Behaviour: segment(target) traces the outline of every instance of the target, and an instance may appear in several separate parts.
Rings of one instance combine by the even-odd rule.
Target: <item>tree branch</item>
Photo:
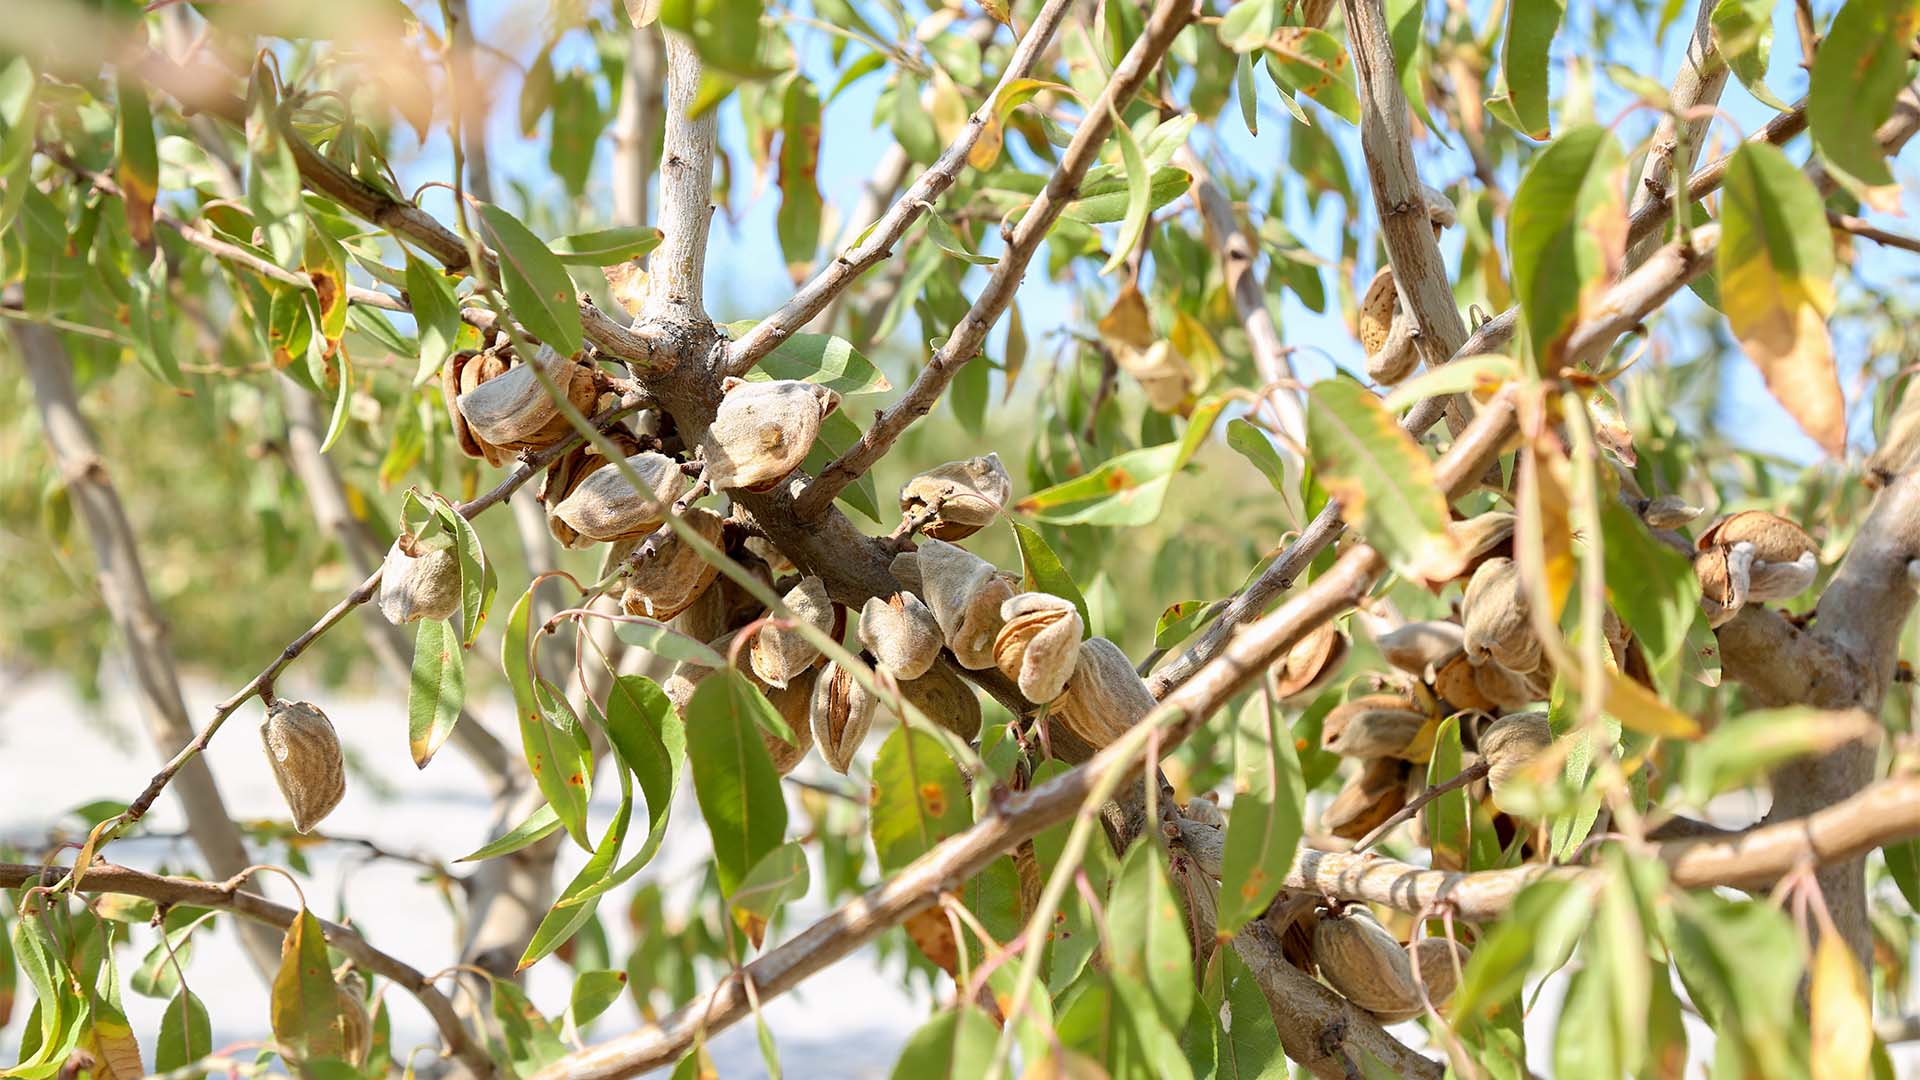
[[[998,124],[997,112],[1002,92],[1032,73],[1071,6],[1070,0],[1047,0],[1022,38],[993,91],[969,119],[952,144],[921,175],[881,218],[864,230],[865,239],[837,256],[779,309],[729,346],[725,369],[727,375],[743,376],[755,363],[812,320],[864,272],[891,255],[893,246],[955,181],[989,124]],[[898,151],[903,176],[906,162],[904,151]]]
[[[1690,171],[1730,71],[1715,47],[1711,17],[1715,0],[1700,0],[1694,31],[1670,95],[1669,111],[1656,128],[1631,197],[1630,208],[1635,213],[1651,203],[1672,203],[1672,178]],[[1650,233],[1629,244],[1623,265],[1629,269],[1638,266],[1660,242]]]
[[[191,737],[192,729],[167,636],[166,619],[150,595],[136,538],[79,404],[73,380],[71,358],[55,332],[33,323],[7,322],[32,386],[47,446],[93,547],[105,606],[123,644],[153,742],[163,751]],[[180,776],[179,795],[189,833],[212,873],[230,877],[251,864],[240,831],[229,816],[213,775],[203,762],[196,762]],[[277,942],[258,932],[241,934],[241,943],[255,966],[269,981],[278,964]],[[183,762],[172,769],[178,773],[189,763]]]
[[[1083,176],[1097,158],[1117,115],[1151,76],[1173,39],[1193,16],[1191,0],[1158,0],[1145,28],[1116,69],[1113,78],[1089,110],[1044,189],[1017,224],[984,288],[946,342],[937,350],[903,397],[879,416],[858,443],[830,464],[800,495],[794,506],[802,521],[816,520],[831,504],[835,497],[887,453],[907,427],[929,411],[963,365],[978,355],[988,333],[1014,296],[1027,266],[1051,226],[1074,197]]]
[[[704,270],[711,212],[712,163],[716,137],[717,111],[709,109],[698,117],[688,117],[698,95],[702,67],[691,43],[677,34],[668,34],[663,153],[660,180],[659,226],[665,237],[649,260],[648,296],[640,320],[703,325],[709,322],[704,305]]]
[[[165,907],[185,905],[233,912],[254,924],[286,930],[299,912],[239,888],[240,877],[220,882],[161,876],[101,861],[86,869],[78,887],[81,892],[118,894],[149,899]],[[476,1043],[456,1015],[453,1005],[421,971],[374,947],[351,928],[316,916],[328,945],[340,950],[360,967],[384,977],[413,995],[431,1016],[444,1041],[447,1050],[478,1078],[494,1076],[494,1065],[484,1048]],[[69,868],[0,863],[0,888],[12,889],[27,885],[54,886],[68,878]],[[273,970],[277,969],[279,948],[275,942]]]

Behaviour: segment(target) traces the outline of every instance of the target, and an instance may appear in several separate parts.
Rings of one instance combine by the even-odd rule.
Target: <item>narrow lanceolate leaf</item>
[[[1438,869],[1468,870],[1468,853],[1470,837],[1471,805],[1468,790],[1461,788],[1432,800],[1422,813],[1425,837],[1431,852],[1432,865]],[[1432,755],[1427,765],[1426,783],[1431,787],[1452,779],[1461,771],[1463,753],[1459,718],[1451,717],[1443,721],[1435,737]]]
[[[589,888],[602,882],[611,874],[626,838],[632,810],[632,784],[623,771],[620,776],[622,796],[616,813],[587,861],[568,884],[536,928],[517,966],[517,970],[523,970],[552,952],[572,937],[593,915],[596,904],[571,902]]]
[[[463,619],[465,623],[463,647],[472,648],[487,618],[497,590],[497,576],[491,561],[487,558],[472,524],[443,498],[436,497],[439,502],[437,518],[454,536],[461,582]]]
[[[1808,121],[1815,147],[1828,165],[1879,210],[1896,209],[1897,195],[1875,131],[1890,116],[1896,95],[1907,80],[1911,45],[1920,26],[1920,0],[1847,0],[1815,53],[1809,84]]]
[[[1115,877],[1107,911],[1107,940],[1112,944],[1111,969],[1144,988],[1161,1023],[1179,1031],[1192,1008],[1195,990],[1190,947],[1180,904],[1176,901],[1157,843],[1139,842],[1129,851]]]
[[[1501,70],[1493,97],[1486,103],[1496,116],[1530,138],[1545,139],[1551,136],[1548,63],[1550,47],[1566,10],[1564,0],[1514,0],[1508,7],[1501,49]]]
[[[497,205],[483,204],[480,209],[480,224],[484,241],[497,252],[505,297],[515,316],[532,334],[565,355],[580,351],[583,344],[583,331],[573,283],[561,261],[526,226]]]
[[[1341,378],[1317,383],[1309,389],[1308,440],[1315,480],[1344,505],[1346,517],[1397,571],[1420,580],[1446,580],[1458,572],[1463,558],[1459,544],[1447,533],[1448,509],[1430,460],[1409,435],[1398,426],[1373,395],[1357,383]]]
[[[144,250],[153,241],[153,205],[158,192],[158,160],[151,113],[146,95],[132,79],[122,78],[117,88],[116,175],[122,188],[125,214],[131,239]]]
[[[567,732],[556,727],[548,718],[537,693],[529,647],[532,588],[526,590],[510,612],[502,639],[502,667],[513,692],[525,759],[537,785],[567,831],[584,850],[593,850],[585,831],[587,795],[583,771],[589,766],[579,748],[585,743],[577,729]]]
[[[1514,194],[1508,231],[1514,291],[1523,311],[1536,370],[1551,374],[1559,371],[1566,341],[1588,307],[1615,276],[1624,250],[1627,222],[1621,184],[1622,152],[1610,132],[1597,126],[1583,125],[1570,129],[1537,156]]]
[[[734,693],[727,683],[745,677],[730,670],[704,679],[687,705],[686,744],[697,798],[711,835],[720,889],[730,896],[757,862],[784,840],[787,814],[778,779],[755,720],[747,711],[734,708]]]
[[[1731,158],[1723,186],[1719,256],[1721,301],[1733,333],[1765,379],[1768,389],[1811,437],[1836,458],[1843,453],[1846,436],[1845,403],[1837,377],[1826,317],[1834,309],[1834,260],[1823,204],[1812,184],[1775,146],[1744,143]]]
[[[1265,60],[1269,74],[1281,87],[1307,96],[1351,123],[1358,123],[1359,106],[1349,75],[1351,65],[1346,51],[1333,36],[1317,28],[1287,26],[1276,29],[1267,43]]]
[[[601,725],[615,749],[621,766],[631,772],[640,785],[648,814],[648,832],[639,850],[613,871],[560,899],[556,908],[586,903],[626,882],[651,861],[664,839],[671,806],[682,776],[686,756],[685,733],[680,717],[663,690],[649,678],[628,675],[618,677],[610,690],[608,712]]]
[[[1814,1080],[1864,1080],[1871,1075],[1870,1061],[1874,1044],[1872,1013],[1865,976],[1849,947],[1837,933],[1823,933],[1812,960],[1809,992],[1811,1019],[1810,1063]]]
[[[340,1006],[321,925],[311,912],[303,908],[286,932],[280,966],[273,980],[271,995],[271,1028],[275,1039],[297,1059],[344,1057],[344,1040],[338,1021]]]
[[[1116,112],[1112,112],[1114,135],[1119,143],[1127,188],[1127,204],[1122,226],[1112,252],[1099,273],[1105,275],[1125,264],[1146,228],[1152,210],[1151,176],[1143,154],[1133,133]]]
[[[1711,14],[1713,30],[1730,69],[1755,98],[1772,108],[1785,111],[1789,106],[1775,95],[1765,82],[1773,34],[1772,22],[1773,0],[1717,0]]]
[[[846,339],[829,334],[797,333],[790,336],[760,360],[748,375],[750,379],[760,378],[804,381],[820,385],[840,393],[843,397],[890,391],[893,385],[878,368]],[[756,319],[726,324],[724,328],[735,338],[743,336],[757,325]]]
[[[1235,732],[1235,771],[1234,794],[1226,834],[1217,922],[1221,938],[1230,936],[1265,909],[1285,880],[1303,831],[1305,789],[1291,731],[1283,715],[1265,695],[1253,695]]]
[[[1091,633],[1092,621],[1084,595],[1053,549],[1037,531],[1019,522],[1009,519],[1021,554],[1023,574],[1022,590],[1048,593],[1071,601],[1079,612],[1087,633]]]
[[[889,735],[875,759],[873,771],[873,801],[869,814],[869,825],[880,868],[887,873],[898,870],[929,850],[933,845],[971,825],[971,808],[964,779],[935,736],[902,726]]]
[[[648,254],[662,242],[663,234],[659,229],[645,226],[619,226],[590,232],[560,237],[548,247],[563,264],[602,267],[616,264]]]
[[[542,805],[518,826],[466,856],[459,857],[456,862],[481,861],[516,851],[538,841],[561,827],[558,816],[550,805]]]
[[[451,733],[459,719],[465,696],[464,660],[457,634],[448,620],[422,620],[417,630],[408,707],[410,752],[417,767],[424,768]]]
[[[823,202],[816,180],[821,129],[821,103],[810,81],[796,75],[788,84],[784,100],[781,147],[777,182],[783,196],[777,218],[778,234],[790,273],[797,279],[805,276],[818,247]]]
[[[418,331],[419,364],[413,384],[420,387],[432,380],[452,351],[460,329],[459,313],[451,281],[446,276],[409,253],[406,264],[405,285]]]

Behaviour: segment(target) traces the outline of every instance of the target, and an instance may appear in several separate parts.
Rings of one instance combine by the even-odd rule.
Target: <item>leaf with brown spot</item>
[[[1333,36],[1321,29],[1299,26],[1286,26],[1276,29],[1266,45],[1265,63],[1269,75],[1280,89],[1304,94],[1351,123],[1359,123],[1359,105],[1349,76],[1350,62],[1347,52]]]
[[[1343,506],[1346,518],[1399,572],[1420,581],[1445,581],[1458,573],[1464,557],[1459,542],[1447,531],[1448,508],[1429,458],[1384,409],[1379,399],[1351,379],[1336,378],[1320,382],[1309,388],[1308,443],[1315,478]]]

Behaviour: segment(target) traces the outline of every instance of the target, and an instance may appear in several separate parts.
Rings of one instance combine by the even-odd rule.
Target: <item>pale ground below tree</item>
[[[131,799],[158,765],[135,700],[114,688],[100,707],[85,702],[59,679],[0,674],[0,839],[23,847],[37,841],[66,810],[97,798]],[[489,802],[477,777],[451,747],[424,772],[415,772],[406,753],[404,708],[392,698],[329,695],[325,707],[362,772],[350,775],[348,796],[322,827],[330,834],[373,838],[389,850],[453,859],[486,841]],[[870,947],[809,980],[800,991],[774,1000],[765,1009],[787,1076],[811,1080],[886,1078],[904,1042],[934,1005],[923,990],[902,988],[897,962],[884,966]],[[312,849],[307,897],[318,914],[337,918],[342,904],[371,943],[424,971],[437,970],[454,954],[450,916],[440,897],[405,863],[367,859],[356,847],[342,845]],[[198,936],[187,983],[205,1002],[215,1025],[215,1047],[264,1037],[267,1027],[265,988],[246,964],[229,927]],[[231,813],[239,819],[286,816],[255,736],[260,709],[251,705],[235,715],[208,752]],[[683,793],[668,840],[646,874],[672,891],[692,886],[710,849],[689,789]],[[710,1045],[723,1078],[764,1075],[752,1023],[726,1030]],[[121,841],[112,848],[114,860],[144,869],[191,864],[194,852],[184,840]],[[1530,1065],[1541,1076],[1551,1075],[1550,1021],[1558,1009],[1562,984],[1551,980],[1528,1022]],[[395,1054],[436,1039],[430,1021],[410,996],[391,992]],[[527,987],[534,1003],[551,1016],[565,1009],[572,969],[551,960],[532,969]],[[164,1002],[127,992],[124,1004],[149,1061]],[[610,896],[600,909],[617,964],[633,943],[623,913],[631,885]],[[630,999],[624,998],[593,1024],[589,1035],[603,1039],[640,1023]],[[1690,1015],[1690,1076],[1704,1076],[1711,1061],[1711,1031]],[[208,715],[223,689],[194,681],[185,688],[196,724]],[[1752,819],[1762,807],[1739,795],[1715,807],[1717,819],[1729,824]],[[156,833],[175,833],[183,824],[175,803],[164,796],[149,819]],[[0,1060],[12,1061],[26,1010],[23,1005],[0,1034]],[[1908,1045],[1895,1053],[1901,1076],[1920,1077],[1920,1051]],[[824,912],[816,901],[791,911],[788,934]],[[285,882],[263,875],[254,884],[285,903],[294,899]],[[584,861],[585,853],[570,847],[562,857],[561,882]],[[612,801],[595,799],[595,829],[614,812]],[[1409,1023],[1396,1031],[1418,1046],[1422,1033]],[[280,687],[283,696],[303,694],[297,680]],[[139,957],[122,956],[123,979]]]

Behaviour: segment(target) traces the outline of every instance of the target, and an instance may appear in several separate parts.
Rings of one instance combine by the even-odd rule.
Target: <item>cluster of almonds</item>
[[[1393,385],[1406,379],[1418,364],[1418,354],[1414,346],[1415,323],[1402,302],[1390,266],[1382,265],[1370,283],[1359,305],[1356,329],[1366,357],[1366,369],[1370,378],[1381,385]],[[1422,193],[1436,238],[1456,221],[1456,211],[1451,201],[1438,190],[1422,185]]]

